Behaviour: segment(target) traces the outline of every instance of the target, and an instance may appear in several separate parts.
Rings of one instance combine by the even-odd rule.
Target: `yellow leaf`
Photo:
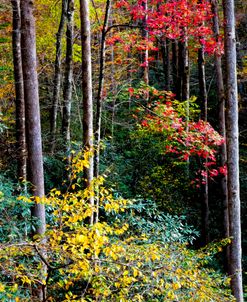
[[[173,292],[171,291],[169,291],[167,295],[169,297],[167,298],[174,299],[175,297],[175,296]]]
[[[5,285],[1,283],[0,284],[0,292],[4,292],[5,290]]]
[[[133,269],[133,275],[135,278],[138,274],[138,270],[134,268]]]
[[[181,285],[178,281],[177,283],[173,283],[172,286],[173,289],[176,290],[180,288],[181,286]]]

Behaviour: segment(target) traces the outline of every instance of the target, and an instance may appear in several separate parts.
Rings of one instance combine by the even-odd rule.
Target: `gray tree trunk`
[[[65,21],[67,12],[68,0],[63,0],[62,3],[62,9],[60,21],[58,31],[56,37],[56,49],[55,70],[54,79],[53,94],[52,107],[50,119],[50,124],[51,146],[51,153],[53,154],[55,149],[56,137],[57,123],[58,107],[60,95],[61,81],[61,66],[62,44],[62,39]]]
[[[205,61],[204,48],[205,47],[201,46],[198,51],[198,70],[199,90],[199,100],[201,104],[201,119],[207,121],[207,93],[206,82],[205,65]]]
[[[189,69],[189,61],[188,44],[188,40],[186,36],[183,41],[179,41],[178,46],[178,71],[177,92],[177,99],[183,101],[185,101],[189,99],[190,91],[189,78],[190,80]],[[186,30],[187,29],[183,30],[186,31]]]
[[[149,56],[149,51],[147,46],[143,54],[143,61],[142,63],[144,64],[143,71],[143,79],[144,81],[148,86],[149,82],[149,62],[148,60]],[[142,26],[143,26],[142,35],[143,39],[147,41],[148,39],[148,31],[146,28],[147,24],[147,20],[148,16],[147,13],[146,13],[143,19]],[[142,5],[144,10],[147,11],[148,7],[148,0],[144,0],[143,2],[142,0]]]
[[[22,34],[21,38],[22,56],[22,62],[24,85],[25,104],[26,114],[26,132],[27,138],[28,160],[28,180],[33,184],[33,194],[40,197],[44,197],[44,184],[43,167],[42,144],[41,137],[40,114],[39,103],[38,80],[37,73],[36,50],[35,25],[33,14],[33,1],[27,0],[21,0],[21,30]],[[36,230],[37,234],[44,234],[46,225],[45,224],[45,212],[44,205],[38,204],[34,206],[32,213],[33,216],[39,219],[41,223]]]
[[[176,95],[176,99],[179,99],[180,95],[180,92],[178,88],[179,84],[179,80],[178,69],[179,71],[178,62],[179,57],[178,52],[178,43],[175,39],[173,42],[172,40],[172,76],[173,86],[173,90]]]
[[[223,4],[224,14],[225,55],[226,57],[226,104],[227,110],[226,114],[227,128],[226,132],[227,144],[228,187],[229,209],[229,215],[230,227],[229,232],[231,237],[233,238],[230,247],[230,263],[231,285],[234,296],[238,302],[243,302],[242,271],[242,265],[241,261],[242,256],[241,239],[241,209],[240,196],[239,173],[239,140],[238,117],[238,102],[237,79],[236,56],[235,18],[234,9],[234,0],[225,0]]]
[[[205,63],[205,59],[204,50],[203,46],[201,46],[198,51],[198,68],[199,90],[199,99],[201,106],[201,119],[207,121],[207,91],[206,84]],[[208,187],[208,173],[205,179],[205,183],[202,187],[202,221],[202,241],[204,245],[209,243],[210,239],[209,232],[209,218],[210,210],[209,212]],[[204,161],[207,162],[207,159]]]
[[[21,25],[20,4],[20,0],[12,0],[13,18],[12,44],[13,52],[14,77],[15,81],[15,92],[16,96],[15,100],[16,108],[16,135],[17,145],[16,143],[17,151],[17,172],[18,178],[22,180],[26,180],[27,174],[27,157],[26,146],[25,123],[25,115],[24,92],[24,88],[22,67],[21,48]]]
[[[106,32],[108,25],[111,4],[111,0],[107,0],[106,3],[104,22],[101,35],[100,57],[99,79],[97,97],[97,103],[96,120],[95,141],[96,152],[95,153],[95,176],[96,178],[99,174],[100,147],[101,135],[101,127],[102,105],[102,97],[104,81],[105,61],[106,36]]]
[[[63,108],[62,129],[62,133],[65,140],[66,147],[66,151],[69,155],[70,147],[70,134],[71,112],[72,93],[73,83],[73,37],[74,29],[73,31],[74,25],[74,0],[68,0],[67,16],[67,20],[66,43],[66,54],[65,69],[64,90],[63,99],[64,97]]]
[[[92,86],[92,77],[91,54],[91,34],[90,29],[89,6],[89,0],[80,0],[80,7],[81,29],[82,57],[82,81],[83,103],[83,139],[84,147],[92,152],[93,146],[93,109]],[[87,186],[90,186],[92,182],[94,169],[93,168],[93,156],[90,156],[89,162],[89,166],[85,171]],[[92,196],[90,199],[90,204],[94,207],[94,199]],[[90,223],[93,224],[94,219],[94,215],[92,215]]]
[[[24,90],[26,121],[26,132],[28,156],[28,171],[27,178],[32,185],[33,195],[39,197],[44,197],[44,183],[43,166],[42,147],[39,102],[38,81],[37,70],[36,47],[35,26],[35,22],[33,14],[33,8],[34,4],[32,0],[21,0],[20,4],[21,12],[21,39],[22,59],[22,63],[24,86]],[[37,220],[34,226],[35,229],[34,234],[40,235],[44,235],[46,228],[45,205],[40,203],[35,203],[31,210],[31,214],[33,219]],[[39,284],[34,291],[34,295],[41,300],[45,298],[45,291]],[[43,266],[41,274],[44,275],[47,267]]]
[[[170,54],[170,41],[168,38],[164,38],[164,41],[162,41],[161,50],[162,53],[163,69],[165,80],[165,90],[170,91],[170,77],[171,71]]]
[[[225,109],[225,96],[223,79],[221,55],[216,53],[215,56],[216,79],[217,85],[217,91],[219,107],[219,133],[226,139],[226,132]],[[224,226],[224,237],[227,238],[229,237],[229,215],[228,202],[227,179],[227,175],[221,177],[221,182],[222,202],[223,206]],[[216,41],[218,41],[220,32],[219,28],[218,5],[217,0],[211,0],[212,9],[213,17],[213,28],[214,34]],[[220,162],[222,167],[226,165],[227,161],[226,142],[220,148]],[[227,246],[226,255],[226,267],[230,263],[229,254],[229,249]]]
[[[94,173],[95,177],[99,176],[100,154],[101,132],[102,107],[103,97],[102,97],[104,82],[105,63],[106,41],[106,36],[107,32],[106,32],[108,25],[111,6],[111,0],[107,0],[106,3],[104,22],[101,34],[100,58],[99,83],[97,97],[97,103],[96,120],[95,143],[95,149]],[[96,209],[97,207],[95,218],[95,222],[98,222],[99,199],[99,196],[97,196],[96,201]]]
[[[187,29],[185,29],[185,34],[184,45],[182,54],[183,60],[184,69],[182,77],[182,101],[184,101],[189,100],[190,96],[190,77],[189,58],[188,42],[187,33]],[[189,113],[187,114],[189,115]],[[189,118],[189,116],[187,117]]]

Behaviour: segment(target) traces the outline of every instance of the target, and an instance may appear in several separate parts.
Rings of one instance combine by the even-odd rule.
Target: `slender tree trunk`
[[[91,35],[90,30],[89,7],[89,0],[80,0],[80,6],[81,28],[82,52],[82,81],[83,103],[83,141],[85,148],[90,150],[92,153],[93,145],[93,110],[92,87],[92,77],[91,54]],[[92,184],[94,168],[93,170],[93,156],[90,156],[89,162],[89,166],[85,171],[87,186],[89,186]],[[94,206],[94,198],[91,196],[90,201],[91,206]],[[93,214],[90,223],[93,224]]]
[[[110,11],[111,5],[111,0],[107,0],[106,3],[104,22],[101,35],[100,59],[99,75],[99,79],[97,97],[97,102],[96,121],[95,142],[95,146],[96,150],[95,155],[95,176],[98,177],[99,173],[100,148],[101,134],[101,125],[102,109],[103,93],[104,79],[105,63],[105,59],[106,37],[106,32],[108,25]]]
[[[199,89],[199,99],[201,106],[201,118],[205,121],[207,121],[207,91],[206,84],[205,63],[204,48],[205,47],[201,46],[198,51],[198,67]],[[205,183],[202,188],[202,241],[204,245],[209,243],[210,239],[209,230],[209,216],[210,212],[209,210],[208,189],[208,173],[205,178]],[[207,159],[204,161],[207,162]]]
[[[185,31],[185,38],[184,40],[182,53],[184,70],[182,76],[182,101],[184,101],[189,100],[190,96],[190,76],[189,71],[190,73],[189,66],[189,58],[188,43],[187,32],[187,28]],[[189,111],[188,113],[188,119],[189,117]]]
[[[183,102],[187,100],[186,113],[186,131],[188,132],[189,128],[190,112],[189,107],[190,87],[189,60],[188,41],[187,32],[187,28],[184,28],[183,31],[184,36],[183,41],[179,41],[178,48],[178,80],[177,91],[178,95],[177,99]],[[186,172],[188,180],[189,178],[189,166],[190,160],[188,157],[187,163],[187,167]]]
[[[188,40],[187,34],[187,30],[185,27],[184,32],[184,39],[183,41],[179,41],[178,46],[178,74],[177,95],[177,99],[183,102],[189,100],[190,94],[190,86],[189,61]],[[189,102],[188,102],[186,110],[187,112],[186,116],[187,124],[188,126],[189,118]]]
[[[24,92],[24,88],[22,67],[21,50],[21,25],[20,4],[20,0],[12,0],[13,18],[12,46],[13,50],[14,75],[15,81],[15,87],[16,101],[15,99],[16,107],[16,128],[17,150],[17,172],[18,178],[22,180],[26,180],[27,174],[27,157],[26,146],[25,123],[25,115]]]
[[[114,47],[115,46],[111,45],[110,52],[111,71],[111,93],[113,97],[111,106],[112,106],[111,126],[111,140],[113,145],[114,143],[114,127],[115,111],[116,99],[116,95],[117,91],[116,90],[117,88],[115,76],[115,70],[114,61],[115,57],[114,52]],[[131,63],[128,65],[128,74],[131,82],[131,72],[129,72],[129,71],[131,68]],[[112,26],[113,23],[112,18],[112,16],[109,20],[109,26]],[[112,34],[110,31],[110,36],[112,36]],[[129,57],[129,53],[130,53],[129,51],[128,55]]]
[[[179,79],[178,72],[178,43],[175,39],[172,43],[172,69],[173,87],[174,93],[176,94],[176,98],[179,99],[180,95],[178,88],[179,82],[178,84]]]
[[[170,54],[170,40],[166,38],[165,39],[161,47],[162,55],[163,66],[163,70],[165,78],[165,89],[168,91],[170,91],[170,77],[171,71]]]
[[[199,100],[201,104],[201,119],[205,121],[207,121],[207,91],[206,84],[205,65],[205,61],[204,48],[205,47],[201,46],[198,51],[198,69],[199,89]]]
[[[66,43],[66,55],[65,68],[64,91],[64,95],[63,93],[64,100],[62,124],[62,133],[65,140],[66,148],[66,152],[69,153],[70,149],[70,134],[71,112],[72,91],[73,85],[73,35],[74,29],[73,31],[74,25],[74,0],[68,0],[67,16],[67,20]]]
[[[178,71],[177,92],[177,96],[178,100],[185,101],[189,99],[190,90],[189,81],[189,62],[188,43],[188,39],[186,38],[185,37],[184,41],[179,41],[178,46]]]
[[[221,57],[217,55],[215,55],[216,78],[217,82],[217,93],[219,101],[219,132],[225,139],[226,137],[226,131],[225,108],[225,98],[222,69],[221,58]],[[225,237],[229,237],[229,217],[228,202],[227,179],[227,175],[226,175],[222,177],[221,181],[222,193],[222,197],[224,209],[224,230],[225,228],[224,235]],[[227,162],[226,142],[221,147],[220,151],[221,161],[221,166],[225,166]]]
[[[226,126],[225,115],[225,96],[223,80],[222,66],[221,55],[216,53],[215,56],[216,79],[217,83],[217,91],[219,107],[219,133],[226,139],[226,129],[225,124]],[[222,201],[223,205],[224,225],[224,237],[227,238],[229,237],[229,217],[228,202],[227,179],[227,175],[221,177],[221,183]],[[219,28],[218,9],[218,5],[217,0],[211,0],[212,9],[213,17],[213,29],[215,38],[218,43],[219,37]],[[226,165],[227,161],[226,142],[220,147],[220,162],[222,167]],[[226,256],[227,262],[230,263],[229,254],[229,249],[227,246]]]
[[[184,55],[184,42],[180,41],[178,43],[178,62],[177,85],[176,84],[177,99],[180,101],[182,101],[182,92],[183,80],[183,76],[185,68]]]
[[[149,52],[147,45],[143,55],[143,63],[142,61],[143,67],[143,79],[144,81],[148,86],[149,82],[149,60],[148,62]],[[148,31],[146,28],[148,15],[149,14],[145,13],[145,17],[143,18],[142,25],[143,26],[142,35],[143,38],[146,42],[146,46],[147,44],[148,38]],[[142,3],[143,8],[147,13],[148,7],[148,0],[143,0]]]
[[[105,68],[105,64],[106,38],[106,32],[108,25],[111,6],[111,0],[107,0],[106,3],[104,22],[101,34],[100,60],[99,81],[98,91],[97,96],[97,103],[96,120],[95,143],[95,155],[94,170],[95,168],[94,174],[96,178],[99,176],[100,154],[101,132],[102,107],[103,97],[104,75]],[[96,211],[95,222],[99,222],[98,221],[99,196],[97,196],[96,201]]]
[[[62,39],[65,21],[67,12],[68,0],[62,0],[62,9],[59,27],[58,30],[56,37],[56,51],[55,68],[54,81],[53,94],[52,107],[50,119],[50,124],[51,146],[51,153],[54,153],[56,140],[57,121],[58,109],[59,100],[60,96],[61,80],[61,66],[62,44]]]
[[[225,45],[226,67],[226,86],[227,114],[227,129],[226,133],[227,141],[228,183],[229,213],[230,228],[229,231],[232,240],[230,247],[230,263],[231,285],[234,296],[238,302],[243,302],[242,271],[242,265],[241,261],[242,256],[241,239],[241,209],[240,196],[239,173],[239,146],[238,111],[238,102],[237,79],[236,56],[235,20],[234,7],[234,0],[224,0],[223,6],[224,12],[224,25]]]
[[[37,72],[36,49],[35,26],[35,22],[33,14],[33,8],[34,4],[32,0],[21,0],[20,4],[21,10],[21,38],[22,58],[22,62],[24,86],[24,91],[26,119],[26,132],[28,156],[28,171],[27,178],[33,186],[33,195],[40,198],[44,197],[44,181],[43,168],[42,145],[41,137],[40,114],[39,103],[38,80]],[[44,204],[39,203],[35,203],[31,210],[32,217],[38,220],[38,224],[35,225],[35,234],[42,236],[45,232],[46,226],[45,209]],[[38,284],[35,294],[40,300],[45,300],[43,288]],[[42,273],[44,275],[47,269],[43,266]]]

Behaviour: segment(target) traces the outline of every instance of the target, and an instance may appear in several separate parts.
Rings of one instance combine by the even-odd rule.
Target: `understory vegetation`
[[[53,189],[41,202],[46,205],[47,215],[47,230],[44,238],[35,237],[33,241],[27,238],[30,231],[30,210],[34,202],[34,198],[23,195],[17,197],[14,191],[16,184],[11,183],[7,178],[2,177],[1,197],[1,236],[0,267],[2,273],[0,287],[0,293],[1,301],[31,301],[31,289],[41,285],[47,292],[47,301],[183,301],[235,301],[230,292],[229,285],[230,279],[220,273],[219,268],[212,269],[211,265],[215,260],[215,256],[229,243],[229,239],[210,244],[208,247],[197,250],[192,249],[191,245],[199,234],[195,229],[187,224],[185,216],[170,215],[160,211],[156,204],[152,200],[142,199],[123,199],[104,186],[104,179],[101,177],[95,181],[94,185],[100,188],[97,194],[100,201],[100,221],[91,226],[87,223],[94,210],[90,207],[88,202],[90,195],[95,193],[92,188],[82,189],[81,172],[88,163],[86,157],[80,154],[73,161],[71,176],[72,183],[64,185],[61,189]],[[42,265],[46,265],[46,272],[42,275]],[[38,221],[32,223],[38,225]]]

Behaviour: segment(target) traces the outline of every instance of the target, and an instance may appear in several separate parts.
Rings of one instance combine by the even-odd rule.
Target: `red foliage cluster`
[[[196,121],[189,121],[176,110],[172,103],[172,96],[164,92],[163,93],[163,99],[168,101],[155,102],[155,106],[145,114],[145,116],[141,118],[140,124],[143,129],[148,131],[148,133],[160,133],[164,138],[165,145],[164,154],[174,154],[178,161],[186,161],[190,158],[198,158],[202,164],[202,169],[197,172],[198,178],[197,178],[191,182],[197,186],[199,180],[201,184],[204,184],[206,178],[213,178],[219,175],[226,175],[227,171],[226,166],[222,167],[218,167],[216,157],[217,151],[217,147],[224,143],[224,139],[209,123],[202,120]],[[131,96],[140,98],[140,93],[143,93],[143,89],[134,90],[131,86],[129,92]],[[163,92],[156,92],[154,88],[154,91],[149,91],[149,95],[159,99]],[[139,118],[136,115],[135,118]]]
[[[201,45],[203,45],[206,52],[210,54],[217,53],[221,54],[223,51],[222,37],[219,37],[216,42],[212,29],[212,20],[213,16],[210,2],[207,0],[197,1],[199,0],[171,0],[165,1],[157,0],[153,0],[148,4],[149,6],[147,10],[143,4],[144,0],[139,0],[134,4],[125,0],[121,0],[116,3],[117,8],[123,8],[127,10],[131,16],[132,20],[135,21],[143,20],[145,16],[147,17],[145,21],[147,30],[149,34],[149,40],[153,42],[153,39],[165,37],[175,40],[183,40],[186,38],[193,39],[195,48],[197,48]]]

